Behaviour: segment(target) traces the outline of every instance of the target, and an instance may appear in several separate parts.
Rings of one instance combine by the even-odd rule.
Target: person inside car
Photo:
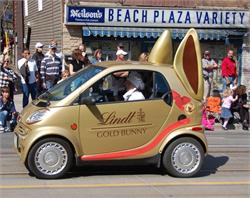
[[[127,77],[127,78],[124,84],[127,92],[123,95],[124,101],[144,100],[145,100],[145,98],[141,91],[142,90],[144,89],[144,84],[142,80],[139,75],[131,74]]]

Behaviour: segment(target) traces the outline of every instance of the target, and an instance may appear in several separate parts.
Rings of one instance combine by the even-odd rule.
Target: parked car
[[[150,54],[148,63],[132,62],[103,62],[96,65],[91,65],[53,87],[23,109],[19,117],[17,125],[14,131],[14,143],[18,154],[28,170],[38,178],[46,178],[51,179],[63,177],[73,165],[83,165],[87,163],[112,164],[142,162],[142,164],[151,163],[163,168],[168,174],[177,177],[191,177],[199,172],[207,152],[207,143],[201,122],[202,114],[203,83],[199,40],[195,30],[190,28],[178,49],[173,59],[171,32],[166,30],[157,41]],[[135,76],[142,86],[134,88],[145,98],[124,101],[124,85],[131,79],[131,75]]]

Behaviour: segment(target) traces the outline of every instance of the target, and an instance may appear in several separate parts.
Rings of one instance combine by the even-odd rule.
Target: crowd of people
[[[239,115],[239,121],[242,125],[243,130],[249,130],[249,110],[250,106],[248,102],[247,90],[245,85],[238,85],[238,77],[236,63],[234,59],[234,54],[233,50],[228,50],[227,56],[223,60],[221,66],[222,86],[222,90],[213,90],[213,78],[214,70],[218,70],[218,65],[215,60],[211,58],[209,51],[205,51],[203,55],[202,62],[203,73],[204,83],[204,98],[203,125],[208,129],[214,129],[213,125],[214,125],[216,119],[222,123],[222,127],[224,130],[228,130],[228,124],[230,121],[233,122],[236,120],[236,115]]]
[[[103,61],[102,50],[97,48],[93,53],[93,57],[89,58],[86,52],[86,44],[81,44],[72,51],[71,60],[66,66],[63,54],[59,51],[55,40],[51,40],[48,46],[48,52],[44,53],[43,50],[44,45],[38,41],[35,46],[35,53],[31,56],[29,49],[23,49],[22,53],[22,57],[18,62],[17,67],[21,82],[21,88],[23,96],[22,104],[23,108],[28,105],[30,96],[32,100],[36,99],[38,96],[58,83],[77,72],[83,68],[91,64],[96,64]],[[238,112],[243,129],[248,131],[249,125],[249,107],[246,86],[242,85],[238,85],[238,78],[236,64],[233,51],[229,50],[227,56],[223,59],[221,67],[222,85],[222,90],[215,92],[213,84],[213,74],[219,67],[215,60],[212,59],[209,51],[205,51],[203,55],[202,61],[204,85],[204,95],[203,99],[204,103],[203,119],[203,123],[206,128],[213,129],[211,122],[213,126],[215,119],[222,121],[222,129],[227,130],[229,121],[234,118],[235,112]],[[10,58],[8,55],[8,48],[5,48],[3,54],[0,64],[1,68],[0,73],[0,86],[1,90],[0,105],[0,133],[11,130],[11,126],[6,123],[16,123],[17,113],[15,109],[14,98],[15,86],[18,76],[9,66]],[[143,86],[142,77],[133,73],[129,74],[127,71],[114,73],[113,84],[114,94],[119,92],[119,88],[120,78],[116,77],[126,77],[126,81],[122,82],[125,86],[127,92],[122,96],[124,100],[139,100],[145,98],[139,88]],[[119,43],[116,50],[116,57],[115,61],[125,61],[128,54],[124,49],[123,43]],[[149,54],[146,52],[142,52],[138,59],[141,62],[147,62]],[[220,115],[211,118],[211,112]],[[211,109],[216,109],[216,112],[212,112]],[[213,107],[217,105],[219,107]]]

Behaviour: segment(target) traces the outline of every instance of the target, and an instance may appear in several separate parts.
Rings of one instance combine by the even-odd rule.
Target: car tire
[[[165,171],[170,175],[174,177],[179,177],[184,178],[191,177],[197,174],[201,168],[202,165],[204,160],[204,151],[201,144],[196,140],[194,138],[188,137],[184,137],[177,139],[167,146],[166,150],[164,152],[162,160],[162,164]]]
[[[30,150],[28,155],[27,162],[28,170],[38,178],[43,179],[54,179],[63,177],[68,170],[72,167],[73,161],[73,152],[68,142],[60,138],[47,138],[41,140],[34,144]]]

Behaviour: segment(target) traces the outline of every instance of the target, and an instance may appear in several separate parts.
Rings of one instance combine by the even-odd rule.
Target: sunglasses
[[[4,61],[5,63],[9,63],[11,61]]]

